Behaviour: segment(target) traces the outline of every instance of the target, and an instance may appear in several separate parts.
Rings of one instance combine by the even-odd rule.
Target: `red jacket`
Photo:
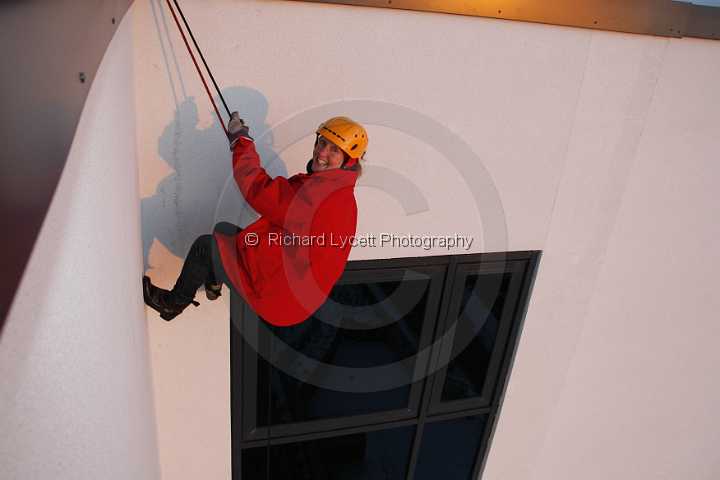
[[[305,321],[321,305],[344,270],[351,247],[351,240],[356,231],[357,211],[354,188],[359,173],[353,170],[336,169],[309,174],[298,174],[288,179],[283,177],[270,178],[262,167],[253,142],[242,137],[233,150],[233,167],[234,177],[247,202],[262,216],[233,237],[215,232],[223,267],[232,284],[261,318],[274,325],[289,326]]]

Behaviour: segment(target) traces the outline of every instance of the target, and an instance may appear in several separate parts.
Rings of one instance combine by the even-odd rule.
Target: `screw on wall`
[[[111,20],[111,23],[114,25],[116,22],[116,20],[114,16]]]
[[[81,83],[85,83],[86,79],[86,76],[84,72],[80,72],[79,75],[79,79]]]

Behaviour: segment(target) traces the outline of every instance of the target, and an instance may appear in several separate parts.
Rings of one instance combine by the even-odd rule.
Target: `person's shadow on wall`
[[[180,104],[173,120],[165,128],[158,142],[158,151],[161,156],[175,171],[160,181],[153,196],[141,199],[141,212],[144,272],[150,268],[148,256],[152,243],[156,239],[174,255],[183,260],[196,236],[212,232],[214,225],[222,220],[244,227],[258,216],[246,203],[232,178],[231,154],[227,139],[214,114],[215,123],[204,129],[198,129],[198,111],[195,99],[189,98]],[[249,126],[263,165],[270,176],[287,176],[287,169],[272,148],[273,141],[269,126],[265,123],[268,107],[267,99],[256,90],[244,87],[232,87],[223,90],[223,94],[231,110],[236,109]],[[216,98],[217,106],[222,109],[222,103]]]

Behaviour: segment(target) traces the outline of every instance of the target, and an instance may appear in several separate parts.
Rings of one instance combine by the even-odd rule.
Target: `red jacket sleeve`
[[[287,230],[297,232],[312,219],[298,213],[307,211],[307,215],[312,215],[313,208],[311,199],[304,195],[299,195],[295,188],[287,178],[279,176],[272,179],[260,164],[260,159],[257,153],[253,141],[242,137],[233,148],[233,174],[241,192],[252,208],[259,214],[274,224]],[[287,218],[287,213],[292,204],[293,219]]]

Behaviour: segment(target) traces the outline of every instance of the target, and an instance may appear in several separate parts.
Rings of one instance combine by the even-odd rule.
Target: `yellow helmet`
[[[357,159],[362,158],[367,148],[368,140],[367,133],[363,126],[347,117],[334,117],[320,124],[315,134],[321,135],[337,146],[351,157]]]

